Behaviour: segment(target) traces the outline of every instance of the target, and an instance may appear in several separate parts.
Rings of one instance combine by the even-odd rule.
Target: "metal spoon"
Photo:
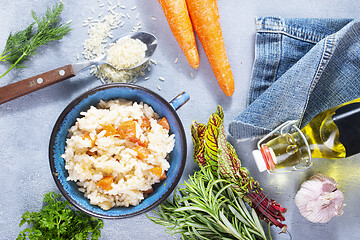
[[[1,104],[27,94],[48,86],[56,83],[70,78],[83,71],[88,69],[93,66],[104,64],[110,64],[106,62],[106,54],[104,55],[92,60],[78,63],[72,63],[56,69],[51,70],[47,72],[28,78],[24,80],[13,83],[0,88],[0,104]],[[149,33],[145,32],[135,32],[123,35],[113,41],[114,43],[120,39],[129,37],[133,39],[138,39],[147,45],[147,49],[145,53],[145,57],[139,63],[132,67],[127,69],[120,69],[123,70],[129,70],[137,67],[143,64],[148,61],[153,54],[157,46],[157,40],[155,36]]]

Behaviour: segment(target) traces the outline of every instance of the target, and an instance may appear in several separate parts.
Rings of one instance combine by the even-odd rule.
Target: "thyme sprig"
[[[47,7],[44,17],[39,17],[32,9],[31,14],[34,21],[26,29],[19,31],[14,34],[10,33],[2,53],[0,56],[0,61],[5,62],[11,65],[9,69],[4,73],[0,77],[1,78],[7,74],[12,68],[22,68],[26,67],[22,63],[37,53],[36,50],[41,46],[53,41],[62,39],[67,33],[71,31],[70,27],[70,23],[60,23],[59,17],[63,9],[63,3],[59,3],[53,7]]]
[[[207,167],[195,172],[189,179],[182,184],[183,188],[178,188],[173,197],[172,201],[168,198],[159,206],[158,211],[154,211],[157,217],[146,216],[151,220],[157,224],[166,226],[166,232],[172,235],[181,233],[182,239],[243,239],[247,240],[264,239],[271,239],[271,236],[268,238],[254,209],[248,210],[244,202],[232,186],[233,184],[228,181],[217,176]]]

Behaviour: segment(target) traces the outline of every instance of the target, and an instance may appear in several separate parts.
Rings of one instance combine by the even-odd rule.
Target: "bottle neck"
[[[299,131],[291,134],[289,133],[285,133],[269,141],[265,144],[262,144],[260,151],[265,162],[266,166],[268,170],[273,171],[276,169],[290,169],[291,171],[295,170],[299,168],[307,168],[309,163],[311,160],[311,156],[305,136]]]

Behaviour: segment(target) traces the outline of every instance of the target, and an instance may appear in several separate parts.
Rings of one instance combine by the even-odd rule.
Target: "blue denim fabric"
[[[342,19],[289,19],[277,17],[261,17],[256,19],[257,32],[256,37],[256,50],[247,108],[229,124],[229,133],[236,139],[253,139],[268,133],[282,123],[288,120],[298,120],[300,128],[304,126],[318,113],[329,108],[356,98],[360,97],[360,20]]]

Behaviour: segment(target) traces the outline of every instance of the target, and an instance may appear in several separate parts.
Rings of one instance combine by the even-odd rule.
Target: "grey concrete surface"
[[[181,181],[186,180],[196,167],[192,159],[192,145],[190,133],[190,127],[192,120],[196,119],[200,122],[206,122],[209,115],[215,110],[218,104],[224,107],[226,125],[246,107],[246,101],[254,55],[255,16],[276,15],[287,17],[337,17],[356,18],[360,10],[360,2],[347,0],[260,0],[252,1],[230,0],[218,0],[223,33],[231,66],[234,74],[236,87],[234,95],[230,98],[225,96],[218,86],[202,48],[199,43],[201,63],[198,70],[191,69],[171,33],[157,0],[119,0],[127,9],[114,9],[129,15],[124,26],[113,31],[114,36],[129,32],[138,21],[142,21],[142,30],[154,33],[158,38],[159,46],[154,56],[157,62],[148,75],[150,80],[139,79],[138,84],[154,90],[169,100],[183,90],[189,93],[191,100],[177,111],[186,130],[188,145],[188,155],[187,164]],[[58,191],[51,175],[48,160],[48,145],[51,132],[57,118],[70,101],[85,91],[102,83],[86,71],[73,78],[6,103],[0,106],[0,239],[15,239],[22,228],[18,227],[21,215],[26,211],[37,211],[42,205],[42,195],[49,191]],[[358,239],[360,235],[360,212],[358,208],[360,193],[358,186],[360,164],[358,155],[348,159],[334,161],[328,160],[318,160],[313,168],[305,172],[281,175],[268,175],[264,173],[258,173],[250,153],[254,146],[253,142],[234,143],[244,166],[248,167],[253,177],[259,181],[266,194],[288,208],[285,221],[294,240],[307,239],[320,239],[333,240]],[[97,18],[100,13],[107,14],[108,0],[99,0],[106,5],[100,8],[98,0],[63,0],[64,4],[63,21],[71,20],[72,32],[61,40],[40,48],[37,55],[26,62],[27,68],[13,70],[6,76],[0,79],[0,87],[55,68],[77,61],[77,55],[82,53],[83,42],[87,37],[87,27],[83,27],[83,21],[89,17]],[[294,202],[294,197],[302,181],[319,172],[330,175],[340,182],[339,188],[344,192],[346,205],[343,215],[325,224],[316,224],[306,221],[300,214]],[[144,214],[133,218],[118,220],[105,220],[105,225],[102,231],[102,239],[180,239],[180,236],[171,236],[165,233],[164,228],[149,221]],[[38,13],[43,13],[47,5],[56,1],[34,0],[16,0],[10,1],[0,0],[0,52],[3,48],[10,31],[21,30],[31,22],[31,8]],[[278,228],[272,228],[273,239],[289,239],[289,235],[278,235]],[[8,65],[0,63],[0,74],[7,70]],[[117,0],[112,0],[113,5],[117,5]],[[175,58],[179,58],[178,64],[174,63]],[[160,75],[166,81],[159,81]],[[136,10],[129,9],[136,5]]]

